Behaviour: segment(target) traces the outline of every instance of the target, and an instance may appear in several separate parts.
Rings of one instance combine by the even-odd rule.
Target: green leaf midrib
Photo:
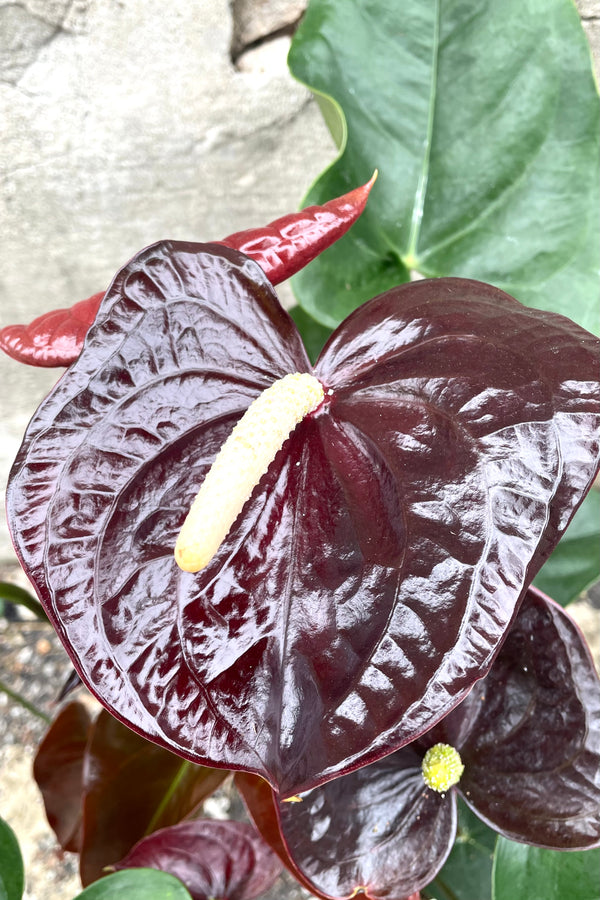
[[[183,760],[177,771],[171,781],[167,790],[161,799],[150,820],[144,833],[144,836],[151,834],[156,828],[160,820],[176,792],[186,775],[193,765],[189,760]]]
[[[415,199],[411,215],[411,224],[406,252],[400,257],[407,269],[416,268],[416,254],[421,228],[429,175],[431,148],[433,132],[438,84],[438,63],[440,44],[440,34],[441,0],[435,0],[435,10],[433,40],[431,77],[428,112],[423,160],[415,194]]]
[[[471,232],[479,227],[482,221],[494,214],[510,195],[515,193],[529,175],[545,145],[545,141],[540,141],[535,153],[529,159],[517,177],[511,182],[504,186],[497,196],[464,226],[423,251],[421,257],[423,261],[447,247],[461,240]],[[550,122],[547,127],[545,139],[550,131]]]

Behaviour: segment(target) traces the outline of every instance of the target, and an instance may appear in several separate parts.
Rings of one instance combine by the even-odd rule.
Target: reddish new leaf
[[[281,865],[278,859],[250,825],[233,821],[195,820],[158,831],[138,843],[115,868],[146,867],[159,869],[178,877],[184,884],[194,900],[252,900],[272,886],[281,871]]]
[[[79,852],[81,848],[82,782],[84,753],[92,723],[91,715],[84,704],[74,701],[63,708],[52,723],[38,747],[33,766],[33,774],[42,796],[47,817],[60,845],[64,850]]]
[[[100,877],[105,867],[121,859],[137,841],[150,832],[179,822],[194,812],[221,783],[227,775],[226,771],[197,766],[144,739],[103,711],[93,726],[85,756],[83,784],[83,838],[80,853],[80,871],[84,886]]]
[[[528,309],[492,287],[460,279],[415,282],[389,292],[358,309],[333,335],[313,371],[327,390],[326,402],[298,426],[255,490],[211,564],[196,576],[178,571],[172,553],[177,533],[216,452],[253,398],[286,373],[312,371],[294,324],[280,306],[260,267],[238,253],[212,245],[160,244],[145,250],[117,275],[81,355],[37,411],[11,474],[7,505],[17,551],[85,683],[114,714],[151,739],[197,762],[256,772],[287,797],[376,759],[413,740],[451,710],[489,668],[528,584],[559,538],[598,470],[600,408],[596,339],[563,317]]]
[[[246,230],[232,234],[219,243],[242,252],[258,262],[272,284],[276,285],[291,277],[332,244],[345,234],[364,211],[370,191],[377,177],[376,171],[369,182],[322,205],[310,206],[297,213],[285,215],[263,228]]]
[[[280,218],[266,226],[234,233],[218,243],[243,252],[260,264],[272,284],[277,284],[289,278],[344,234],[363,212],[372,186],[376,178],[376,173],[369,182],[320,206],[312,206]],[[94,321],[105,292],[100,292],[65,309],[54,310],[43,314],[27,325],[10,325],[0,329],[0,349],[17,361],[40,367],[68,366],[77,359],[88,331]]]
[[[19,324],[6,326],[0,329],[0,347],[7,355],[20,362],[40,367],[57,367],[70,365],[78,356],[88,331],[94,320],[105,292],[100,292],[74,304],[71,308],[57,309],[44,313],[26,325]]]

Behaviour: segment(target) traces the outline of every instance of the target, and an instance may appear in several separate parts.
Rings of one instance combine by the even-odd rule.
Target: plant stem
[[[442,878],[438,874],[432,883],[432,885],[437,885],[445,892],[447,896],[447,900],[459,900],[459,898],[450,887],[446,884]]]
[[[33,704],[20,694],[9,687],[0,679],[0,690],[12,699],[17,702],[32,713],[41,719],[48,725],[51,721],[51,717],[49,716]]]
[[[39,621],[49,622],[48,618],[41,604],[27,591],[19,586],[4,582],[0,582],[0,599],[16,605],[22,605],[31,611]]]

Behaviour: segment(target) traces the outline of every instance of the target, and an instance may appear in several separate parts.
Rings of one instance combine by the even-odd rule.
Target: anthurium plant
[[[100,713],[75,700],[62,708],[37,752],[35,773],[51,824],[63,849],[78,853],[85,898],[147,890],[149,896],[250,899],[269,889],[283,868],[313,895],[333,900],[364,894],[372,900],[501,900],[526,847],[528,872],[516,879],[515,900],[533,899],[530,869],[552,867],[554,884],[582,885],[567,900],[583,900],[600,848],[600,681],[587,645],[570,614],[531,583],[539,575],[548,593],[572,535],[594,535],[592,485],[600,468],[600,342],[588,329],[588,277],[578,280],[572,319],[555,297],[566,263],[558,249],[541,275],[537,235],[505,278],[492,277],[502,259],[477,229],[492,209],[509,218],[515,198],[506,178],[550,179],[548,155],[558,139],[560,115],[548,149],[540,111],[532,175],[525,149],[520,172],[499,166],[487,195],[457,194],[458,219],[432,217],[445,183],[435,128],[432,70],[425,65],[428,104],[426,156],[396,195],[386,154],[381,178],[261,228],[205,244],[164,240],[142,250],[119,270],[106,292],[0,333],[0,347],[20,363],[69,367],[32,418],[10,475],[6,507],[16,552],[73,664],[75,676],[100,703]],[[464,53],[474,53],[482,27],[476,2],[429,17],[430,4],[412,4],[400,39],[396,12],[377,3],[377,26],[407,53],[416,31],[435,49],[436,72],[451,71],[460,36]],[[322,50],[341,7],[316,0],[297,37],[291,58],[327,71]],[[201,814],[204,800],[225,783],[240,792],[252,823],[211,821]],[[324,315],[328,292],[318,283],[333,251],[338,287],[344,242],[355,241],[343,302]],[[292,316],[281,306],[273,287],[312,261],[298,282],[301,310]],[[559,584],[565,605],[595,574],[586,553],[573,581]],[[346,181],[368,145],[346,138]],[[364,238],[372,203],[383,210],[371,244]],[[518,148],[534,138],[524,120],[512,133]],[[563,164],[557,165],[556,198],[563,209]],[[361,53],[364,28],[344,48]],[[501,284],[530,285],[516,299]],[[557,0],[551,29],[567,20]],[[576,119],[583,135],[597,111]],[[357,286],[385,288],[360,298]],[[550,309],[539,309],[546,280]],[[435,277],[409,280],[410,269]],[[407,218],[411,182],[417,197]],[[330,98],[340,123],[341,98]]]

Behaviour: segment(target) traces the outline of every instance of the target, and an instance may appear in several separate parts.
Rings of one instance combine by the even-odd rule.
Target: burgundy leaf
[[[181,880],[194,900],[251,900],[271,887],[281,871],[281,863],[250,825],[234,821],[194,820],[158,831],[138,843],[115,868],[148,867],[168,872]]]
[[[38,747],[33,766],[33,774],[42,796],[47,817],[60,845],[64,850],[79,852],[81,848],[82,788],[82,777],[84,753],[91,726],[91,716],[85,705],[79,702],[73,702],[64,707],[55,718]]]
[[[105,867],[121,859],[137,841],[150,832],[179,822],[198,809],[200,805],[222,782],[227,775],[226,771],[197,766],[146,740],[124,726],[103,710],[94,724],[86,752],[83,782],[83,839],[80,854],[80,871],[84,886],[100,877]]]
[[[258,266],[228,248],[162,243],[144,251],[118,274],[102,305],[82,354],[37,411],[11,474],[7,503],[12,532],[21,559],[85,683],[116,716],[153,740],[197,762],[262,774],[285,798],[374,760],[418,737],[455,706],[490,666],[525,588],[562,533],[597,471],[599,410],[597,340],[563,317],[526,308],[493,287],[459,279],[416,282],[393,290],[360,308],[334,332],[314,371],[327,390],[326,402],[299,425],[261,480],[214,559],[197,576],[179,571],[172,557],[176,536],[207,469],[237,420],[263,389],[290,372],[312,371],[297,332]]]
[[[582,634],[566,612],[535,589],[530,589],[497,659],[486,679],[474,688],[467,700],[440,725],[428,739],[454,741],[466,768],[458,788],[471,808],[490,826],[509,838],[552,849],[581,850],[600,845],[600,680]]]
[[[376,179],[376,172],[369,182],[320,206],[312,206],[280,218],[266,226],[237,232],[217,243],[243,252],[260,264],[272,284],[277,284],[289,278],[342,236],[363,212],[371,189]],[[43,314],[27,325],[10,325],[0,329],[0,349],[17,361],[40,367],[68,366],[79,356],[86,335],[94,320],[105,292],[100,292],[65,309],[53,310]]]
[[[263,228],[250,229],[234,233],[219,243],[242,252],[259,263],[271,283],[275,285],[291,277],[332,244],[345,234],[364,211],[370,191],[378,176],[376,171],[369,182],[322,205],[314,205],[297,212],[283,216]]]
[[[89,328],[93,322],[104,294],[100,292],[67,308],[56,309],[42,314],[27,325],[18,324],[5,326],[0,331],[0,348],[8,355],[19,362],[40,367],[57,367],[70,365],[78,356]]]
[[[456,829],[456,801],[450,797],[445,798],[427,789],[421,775],[421,757],[412,748],[403,748],[385,759],[339,778],[303,795],[301,802],[275,802],[283,844],[291,863],[290,870],[313,892],[324,898],[349,898],[361,891],[374,900],[401,900],[433,879],[442,866],[453,845]],[[272,813],[263,799],[257,803],[244,791],[252,816],[263,834],[276,835]]]
[[[247,810],[255,825],[264,840],[277,855],[283,864],[304,887],[311,892],[328,900],[327,895],[320,893],[293,862],[283,840],[279,824],[277,796],[266,781],[259,776],[241,771],[235,774],[234,779],[235,785],[242,797]]]
[[[297,803],[279,802],[271,790],[271,798],[246,775],[236,777],[251,814],[265,838],[301,881],[322,897],[345,898],[362,885],[370,897],[391,899],[424,886],[436,876],[455,839],[455,791],[459,792],[474,811],[493,828],[509,838],[552,849],[585,849],[600,845],[600,682],[583,636],[565,611],[535,589],[530,589],[488,675],[451,714],[415,743],[368,766],[305,793]],[[465,768],[459,783],[444,795],[427,788],[420,771],[426,749],[440,743],[457,748]]]

